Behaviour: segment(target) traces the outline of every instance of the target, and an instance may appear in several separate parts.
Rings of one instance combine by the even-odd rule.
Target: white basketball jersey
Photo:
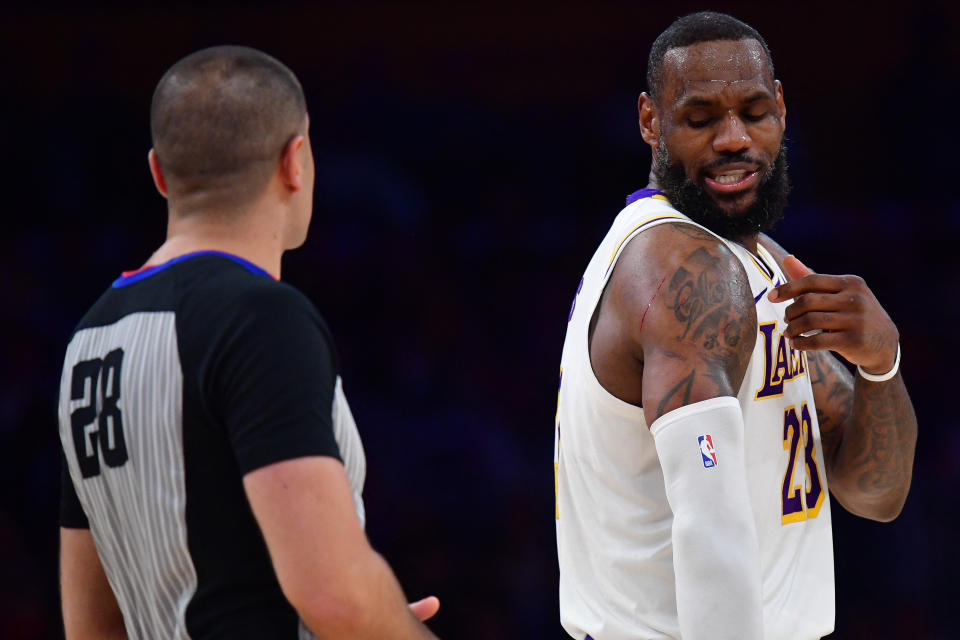
[[[603,388],[593,373],[588,350],[588,326],[623,247],[636,235],[661,223],[695,224],[673,208],[660,192],[646,189],[632,195],[588,265],[572,306],[563,350],[555,434],[556,523],[560,574],[560,609],[562,626],[575,638],[601,640],[679,638],[671,537],[672,519],[656,449],[642,409],[618,399]],[[744,417],[747,476],[761,555],[765,640],[796,640],[818,638],[831,632],[834,624],[834,585],[830,506],[816,411],[805,355],[791,349],[783,336],[785,303],[770,303],[765,294],[786,280],[772,256],[760,246],[758,259],[740,244],[722,240],[741,262],[757,304],[758,336],[738,397]],[[698,441],[692,441],[689,451],[707,466],[724,463],[723,447],[703,453]],[[712,535],[708,524],[702,536]]]

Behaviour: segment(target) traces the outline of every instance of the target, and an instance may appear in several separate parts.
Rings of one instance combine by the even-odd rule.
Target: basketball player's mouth
[[[733,165],[710,171],[704,179],[707,189],[719,194],[733,194],[747,190],[753,187],[760,177],[760,168],[754,166]]]

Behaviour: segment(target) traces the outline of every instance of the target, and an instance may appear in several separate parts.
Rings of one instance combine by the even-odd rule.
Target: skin
[[[640,96],[638,104],[642,137],[653,149],[655,163],[661,138],[672,161],[681,163],[687,175],[697,182],[729,215],[736,216],[754,202],[760,181],[777,156],[785,127],[786,111],[781,83],[773,79],[763,49],[755,40],[737,42],[719,41],[668,50],[664,58],[664,91],[657,101],[645,93]],[[760,169],[751,187],[736,194],[722,194],[710,179],[711,175],[726,168]],[[732,154],[746,154],[750,161],[746,166],[730,162]],[[747,247],[756,252],[756,237],[742,239]]]
[[[625,246],[590,324],[590,359],[598,380],[612,395],[643,408],[648,424],[677,407],[720,396],[736,396],[758,333],[755,308],[742,266],[720,240],[689,225],[667,223],[640,234]],[[767,237],[759,234],[737,239],[754,254],[760,241],[776,257],[790,281],[769,293],[772,301],[794,300],[786,312],[786,334],[794,348],[807,352],[830,489],[837,500],[851,512],[873,520],[890,521],[900,513],[910,487],[917,429],[916,419],[900,373],[882,384],[851,376],[831,350],[870,373],[885,373],[893,366],[899,337],[897,329],[861,277],[814,274]],[[786,114],[781,83],[774,79],[760,43],[751,40],[710,41],[668,51],[664,59],[663,88],[656,98],[642,93],[638,103],[640,129],[656,163],[660,144],[729,216],[740,215],[755,199],[760,180],[776,159],[784,131]],[[756,172],[756,177],[731,193],[710,180],[730,168]],[[747,154],[748,166],[730,164],[731,154]],[[813,329],[830,329],[812,337],[799,336]],[[658,187],[652,170],[649,187]]]
[[[423,639],[436,637],[421,623],[436,614],[440,604],[434,595],[407,605],[401,588],[386,561],[371,548],[355,514],[352,493],[342,462],[325,456],[307,456],[268,465],[244,475],[243,484],[254,515],[263,534],[283,593],[310,629],[320,637]],[[209,249],[223,251],[242,257],[279,278],[282,253],[304,243],[311,216],[314,175],[314,163],[308,135],[309,122],[305,118],[301,133],[293,137],[281,152],[275,170],[262,192],[243,207],[220,208],[216,190],[191,192],[189,197],[175,196],[152,149],[147,159],[157,189],[169,202],[168,234],[165,242],[146,263],[159,264],[186,253]],[[89,529],[61,528],[61,592],[66,639],[75,640],[127,637],[120,608],[105,575]]]
[[[218,187],[208,191],[196,190],[188,196],[172,196],[154,149],[148,152],[148,163],[157,191],[168,200],[169,213],[167,239],[148,260],[146,264],[160,264],[174,257],[195,251],[214,248],[241,256],[279,278],[283,252],[301,246],[305,240],[312,215],[312,200],[315,167],[309,137],[309,120],[305,118],[301,133],[292,138],[283,149],[276,170],[259,196],[244,206],[231,205],[228,210],[218,204]]]
[[[62,610],[66,640],[83,640],[97,638],[115,640],[126,639],[127,635],[121,612],[103,569],[89,529],[78,529],[60,528],[60,571]]]

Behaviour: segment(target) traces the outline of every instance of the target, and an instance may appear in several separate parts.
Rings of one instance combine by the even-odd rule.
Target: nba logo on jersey
[[[706,469],[717,465],[717,461],[714,446],[711,435],[707,434],[698,437],[699,444],[703,465]]]

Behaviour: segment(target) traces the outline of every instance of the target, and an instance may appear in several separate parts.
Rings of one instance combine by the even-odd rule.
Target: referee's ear
[[[289,141],[282,152],[279,171],[280,177],[284,185],[291,191],[299,191],[303,186],[303,173],[305,169],[303,160],[300,156],[300,151],[304,147],[305,137],[302,135],[297,135]]]
[[[152,147],[148,153],[148,162],[151,174],[155,185],[158,191],[164,198],[168,198],[168,192],[163,171],[160,165],[154,149]]]

